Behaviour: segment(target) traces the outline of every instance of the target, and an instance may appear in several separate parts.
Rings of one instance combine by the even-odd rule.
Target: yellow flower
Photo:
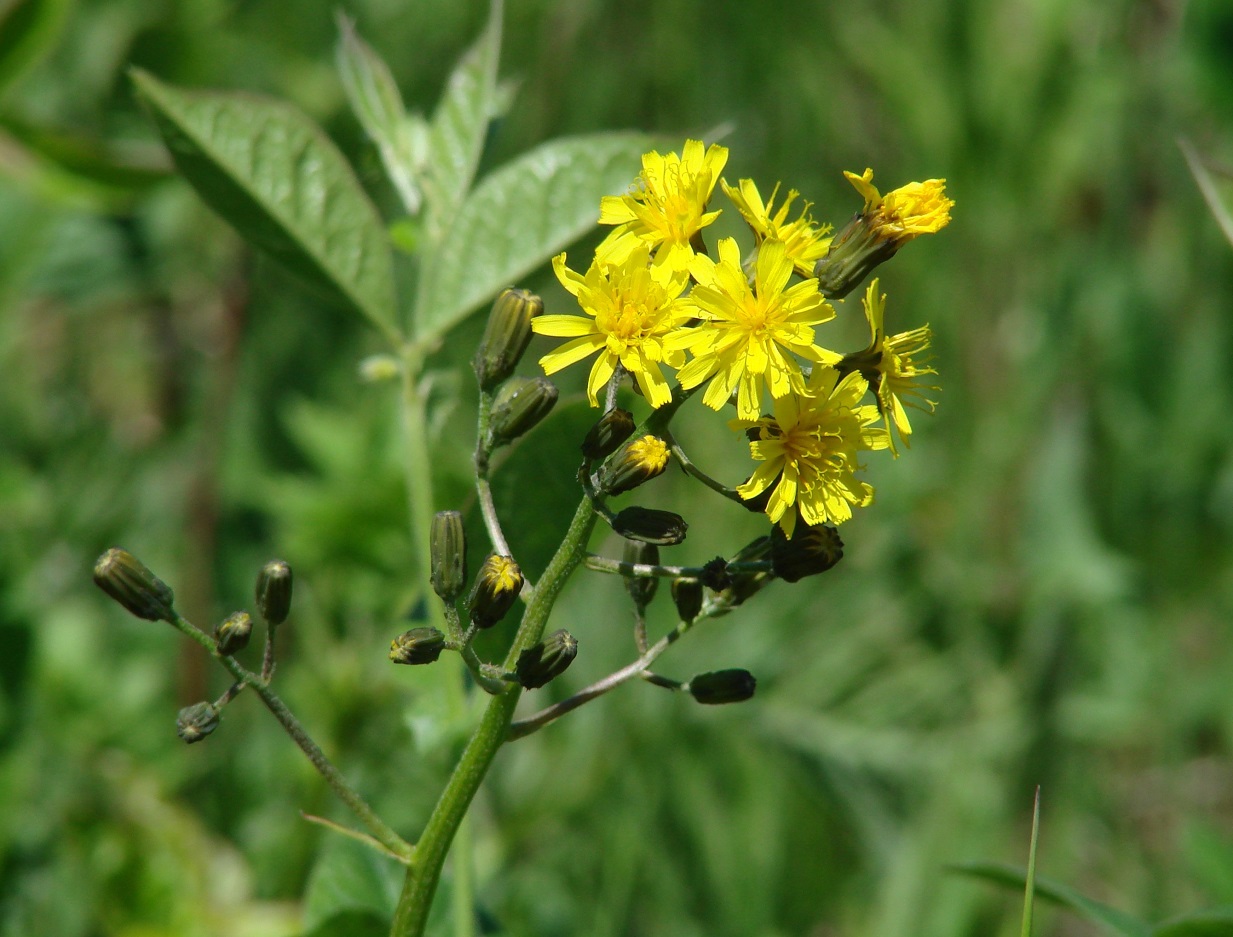
[[[746,501],[774,486],[765,510],[771,521],[779,524],[790,538],[798,516],[809,527],[825,523],[839,524],[851,517],[851,506],[866,506],[873,500],[873,487],[856,478],[859,451],[887,448],[886,430],[870,426],[880,418],[876,406],[860,404],[867,386],[855,371],[842,378],[832,367],[817,367],[809,381],[809,396],[790,395],[774,401],[774,416],[752,421],[736,419],[730,425],[736,429],[757,428],[757,438],[749,444],[753,458],[762,462],[750,479],[736,489]]]
[[[931,334],[928,325],[889,337],[885,336],[884,321],[885,294],[878,294],[879,280],[874,279],[863,298],[863,306],[871,331],[871,342],[867,349],[845,357],[837,367],[842,372],[859,371],[876,397],[878,409],[885,419],[891,451],[897,456],[894,437],[890,430],[893,425],[904,445],[910,447],[911,428],[906,410],[907,406],[932,413],[937,403],[926,397],[924,392],[940,390],[936,385],[922,383],[921,378],[926,375],[936,375],[936,370],[927,366],[927,361],[913,360],[926,352],[930,344]]]
[[[944,195],[945,179],[931,179],[924,182],[911,182],[882,196],[872,184],[873,170],[868,167],[860,177],[850,172],[843,173],[865,200],[864,213],[876,236],[881,239],[894,241],[898,244],[924,234],[936,232],[949,223],[950,209],[955,203]]]
[[[669,338],[668,347],[688,349],[694,358],[676,374],[682,387],[688,389],[710,379],[702,402],[718,411],[737,390],[737,415],[743,419],[756,419],[761,411],[760,385],[765,385],[776,400],[794,392],[804,394],[804,381],[793,353],[814,362],[835,364],[841,357],[814,344],[814,326],[834,318],[835,312],[819,293],[815,279],[805,280],[785,289],[794,267],[781,240],[765,240],[759,248],[752,288],[741,266],[740,250],[732,237],[720,240],[718,264],[703,254],[696,255],[690,269],[697,284],[683,303],[705,322]]]
[[[534,333],[574,339],[539,360],[548,375],[599,352],[588,379],[587,391],[592,406],[598,406],[598,395],[620,363],[634,377],[647,400],[656,408],[671,400],[671,391],[659,364],[677,367],[685,360],[680,351],[666,347],[665,338],[682,328],[694,313],[678,299],[688,282],[684,271],[660,280],[652,277],[649,265],[649,246],[641,245],[620,265],[607,265],[596,258],[585,277],[565,267],[565,253],[553,257],[553,269],[564,288],[576,297],[587,317],[567,315],[540,315],[531,320]]]
[[[653,151],[642,156],[642,170],[631,194],[602,198],[599,224],[618,225],[597,249],[596,257],[607,263],[623,263],[637,246],[644,244],[655,249],[654,262],[657,271],[686,271],[694,254],[691,242],[702,228],[712,223],[721,212],[706,212],[706,208],[728,155],[728,149],[713,143],[705,152],[701,140],[687,140],[680,156],[672,152],[665,156]]]
[[[772,217],[771,212],[779,188],[777,184],[765,206],[754,182],[749,179],[741,179],[736,190],[723,181],[719,184],[753,231],[756,243],[760,245],[765,238],[783,241],[796,270],[803,277],[812,277],[814,264],[828,252],[831,242],[829,225],[815,226],[808,213],[811,203],[804,202],[800,215],[795,221],[787,222],[789,208],[799,193],[790,189],[786,199]]]

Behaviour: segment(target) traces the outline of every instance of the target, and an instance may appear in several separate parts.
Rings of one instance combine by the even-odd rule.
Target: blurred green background
[[[1214,170],[1233,165],[1233,4],[1218,1],[1034,0],[770,4],[676,0],[513,0],[507,9],[502,73],[520,84],[511,111],[493,129],[485,168],[555,135],[625,127],[696,136],[727,126],[728,175],[800,188],[820,219],[842,224],[858,203],[840,171],[874,166],[879,185],[943,176],[956,203],[949,229],[912,244],[881,272],[893,331],[931,322],[944,392],[904,458],[871,460],[878,501],[843,528],[848,558],[829,576],[771,590],[677,646],[661,668],[674,675],[742,665],[760,677],[754,703],[712,710],[642,685],[627,687],[503,753],[474,810],[480,903],[489,933],[542,937],[1017,934],[1019,897],[946,870],[965,859],[1026,860],[1033,786],[1044,788],[1039,872],[1149,920],[1233,902],[1233,514],[1232,249],[1199,193],[1176,142],[1185,136]],[[90,564],[105,547],[125,545],[174,585],[188,617],[207,624],[249,601],[254,570],[272,555],[293,563],[298,589],[279,674],[280,692],[396,827],[412,835],[436,797],[458,741],[439,692],[449,670],[391,668],[385,648],[416,610],[393,389],[359,381],[356,364],[381,345],[357,317],[323,304],[244,245],[174,176],[124,74],[131,63],[181,85],[260,91],[292,99],[328,128],[392,220],[395,199],[345,102],[334,68],[334,1],[12,0],[0,8],[0,936],[297,935],[323,888],[322,864],[350,862],[339,840],[296,812],[348,818],[254,698],[238,698],[210,742],[187,749],[173,734],[176,708],[222,691],[224,674],[163,626],[128,618],[89,583]],[[483,27],[482,2],[353,0],[342,8],[392,67],[410,107],[429,112],[454,61]],[[537,700],[560,697],[631,659],[630,614],[620,582],[580,575],[554,620],[580,637],[580,660]],[[463,505],[473,392],[464,369],[480,325],[472,320],[445,347],[438,422],[441,507]],[[650,500],[682,511],[695,526],[672,560],[692,563],[740,545],[763,528],[673,477]],[[728,431],[704,416],[684,434],[704,464],[732,453]],[[1094,925],[1045,908],[1038,934],[1090,934]],[[568,466],[546,466],[546,489],[572,504]],[[540,270],[527,284],[564,312],[566,295]]]

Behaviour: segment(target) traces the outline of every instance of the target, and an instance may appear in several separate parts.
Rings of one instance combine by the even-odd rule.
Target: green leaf
[[[374,916],[387,922],[391,920],[405,873],[405,868],[368,846],[350,839],[338,838],[329,841],[323,854],[310,873],[305,900],[305,926],[308,931],[319,928],[342,914]]]
[[[353,111],[366,133],[376,146],[386,172],[408,213],[417,214],[421,206],[422,196],[417,179],[426,160],[427,134],[423,121],[409,119],[396,83],[388,67],[378,54],[359,37],[352,22],[340,14],[338,20],[340,38],[337,50],[337,64],[344,88]]]
[[[1151,931],[1152,937],[1233,937],[1233,909],[1222,908],[1198,912],[1169,920],[1158,925]]]
[[[1024,905],[1021,926],[1021,937],[1031,937],[1036,875],[1036,861],[1040,815],[1040,789],[1037,785],[1034,801],[1033,819],[1030,840],[1028,866],[1026,875]]]
[[[282,102],[240,94],[186,91],[163,84],[141,70],[133,70],[133,81],[149,108],[178,168],[207,204],[238,229],[242,235],[331,296],[363,313],[394,342],[398,338],[391,255],[382,221],[340,151],[304,113]]]
[[[1104,927],[1114,934],[1124,937],[1152,937],[1152,929],[1149,925],[1123,912],[1088,898],[1066,885],[1036,876],[1034,887],[1035,896],[1059,904]],[[953,871],[1016,888],[1024,888],[1026,879],[1025,872],[1009,864],[986,862],[957,863],[948,867]]]
[[[426,257],[416,303],[416,330],[421,339],[442,335],[478,306],[587,232],[598,220],[600,197],[626,191],[641,169],[641,154],[654,144],[654,138],[642,134],[614,133],[561,139],[539,146],[486,177],[470,195],[439,245]]]
[[[471,186],[484,146],[489,122],[499,114],[499,108],[508,98],[499,92],[497,78],[502,28],[502,0],[492,0],[488,24],[478,41],[461,59],[450,77],[429,127],[425,188],[430,214],[428,228],[435,241],[457,212]]]
[[[66,23],[74,0],[11,0],[0,9],[0,96],[15,83],[53,47]]]

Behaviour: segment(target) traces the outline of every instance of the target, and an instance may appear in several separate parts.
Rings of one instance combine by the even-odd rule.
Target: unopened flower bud
[[[624,580],[626,589],[636,605],[641,609],[649,605],[656,593],[659,583],[658,576],[625,575]],[[653,544],[627,539],[624,546],[623,558],[625,563],[641,565],[659,565],[659,548]]]
[[[556,404],[559,392],[556,386],[544,376],[531,378],[517,377],[505,383],[496,394],[491,413],[489,426],[491,443],[494,447],[506,444],[525,434],[546,417]]]
[[[632,435],[636,426],[631,412],[620,407],[610,410],[588,430],[581,447],[584,457],[591,461],[602,460],[611,454]]]
[[[739,564],[760,564],[768,558],[771,550],[771,538],[764,536],[753,541],[737,553],[727,565],[725,569],[728,585],[718,592],[716,614],[728,611],[746,601],[775,579],[773,573],[768,569],[757,568],[751,569],[740,569]]]
[[[678,577],[672,580],[671,587],[672,597],[681,621],[689,623],[696,619],[701,610],[703,599],[703,584],[698,580]]]
[[[688,526],[681,516],[667,511],[631,506],[620,511],[612,520],[612,526],[615,532],[628,539],[656,545],[669,546],[681,543],[685,538]]]
[[[466,584],[466,536],[461,512],[451,510],[436,513],[432,521],[430,537],[431,581],[433,590],[444,602],[451,603],[464,591]]]
[[[398,358],[387,354],[376,354],[364,358],[359,365],[359,374],[361,379],[366,382],[371,383],[390,381],[400,376],[402,366]]]
[[[388,658],[396,664],[417,665],[434,663],[445,648],[445,635],[439,630],[432,627],[417,627],[401,634],[392,641]]]
[[[507,288],[499,294],[492,307],[482,340],[473,361],[473,365],[481,390],[488,392],[512,375],[515,368],[526,349],[532,336],[531,321],[544,310],[541,298],[522,289]]]
[[[218,726],[221,718],[218,708],[209,702],[201,702],[179,710],[177,717],[177,734],[185,743],[192,744],[202,740],[213,732]]]
[[[293,576],[289,564],[281,560],[272,560],[263,566],[256,581],[255,598],[257,608],[263,620],[270,626],[277,626],[285,621],[289,613],[291,601]]]
[[[729,669],[696,675],[688,682],[688,690],[698,703],[713,705],[742,702],[753,697],[756,687],[756,680],[752,674],[742,669]]]
[[[154,621],[160,620],[173,621],[175,617],[173,591],[130,553],[120,548],[112,548],[100,556],[94,567],[93,576],[95,583],[128,611],[139,618]]]
[[[230,656],[244,649],[248,644],[252,630],[252,623],[250,615],[246,612],[240,611],[232,614],[216,626],[214,634],[219,654],[223,656]]]
[[[818,574],[835,566],[843,556],[843,544],[838,532],[834,527],[823,525],[808,526],[799,522],[790,540],[778,525],[772,530],[770,558],[775,575],[787,582],[795,582],[807,576]]]
[[[653,435],[645,435],[624,444],[603,467],[599,475],[599,487],[611,496],[628,491],[661,474],[666,470],[670,454],[667,444],[661,439]]]
[[[493,626],[503,618],[518,598],[524,581],[520,568],[512,557],[490,554],[481,567],[473,585],[469,601],[469,617],[477,628],[485,629]]]
[[[518,681],[524,688],[531,689],[542,687],[565,671],[577,656],[577,641],[567,630],[557,630],[542,642],[523,651],[520,655],[515,668]]]

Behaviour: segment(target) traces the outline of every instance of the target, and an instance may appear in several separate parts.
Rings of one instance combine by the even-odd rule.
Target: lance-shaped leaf
[[[543,145],[519,157],[482,180],[467,199],[439,244],[425,259],[416,305],[416,332],[421,339],[442,335],[503,287],[512,284],[592,228],[598,221],[600,197],[626,191],[641,169],[641,154],[654,145],[656,139],[642,134],[614,133],[561,139]]]
[[[427,159],[428,129],[422,118],[409,116],[394,78],[387,65],[375,51],[360,38],[352,22],[340,13],[338,20],[340,35],[336,57],[341,80],[353,111],[367,134],[377,148],[384,167],[407,212],[413,215],[418,213],[422,200],[418,179]]]
[[[500,113],[503,97],[498,87],[497,77],[502,29],[502,0],[492,0],[489,18],[485,31],[455,67],[431,120],[424,187],[429,207],[429,231],[434,240],[448,224],[465,197],[478,167],[490,121]]]
[[[376,210],[338,149],[306,115],[286,103],[240,94],[186,91],[163,84],[144,72],[133,71],[133,79],[142,98],[148,104],[178,169],[206,202],[245,237],[328,294],[359,310],[391,339],[397,338],[392,262],[384,226]]]

